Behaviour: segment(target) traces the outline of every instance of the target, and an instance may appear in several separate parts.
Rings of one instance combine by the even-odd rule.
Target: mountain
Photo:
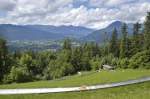
[[[71,26],[64,26],[66,25],[58,26],[46,25],[42,26],[44,25],[31,25],[29,26],[28,27],[36,29],[39,29],[43,31],[47,31],[58,34],[61,34],[65,36],[73,37],[77,38],[85,36],[89,34],[95,30],[91,29],[79,26],[75,26],[69,25]]]
[[[80,38],[85,36],[94,31],[93,29],[85,28],[86,27],[74,26],[60,26],[44,25],[20,25],[4,24],[0,24],[0,35],[4,36],[7,40],[47,40],[45,39],[54,40],[58,40],[63,39],[67,37],[76,38]]]
[[[84,37],[80,38],[81,41],[88,41],[103,42],[104,40],[105,37],[106,39],[106,35],[105,32],[107,32],[107,35],[108,39],[111,35],[114,28],[116,28],[118,32],[118,35],[121,36],[121,26],[122,26],[124,22],[118,21],[116,21],[112,23],[105,28],[98,30],[95,31]],[[128,28],[128,31],[129,35],[132,35],[133,31],[133,23],[129,23],[127,24]]]

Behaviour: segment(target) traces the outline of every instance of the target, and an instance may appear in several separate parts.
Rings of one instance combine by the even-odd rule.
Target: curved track
[[[0,93],[1,95],[16,94],[28,94],[43,93],[53,93],[68,92],[83,91],[90,90],[101,89],[115,87],[122,86],[126,85],[139,83],[143,82],[150,81],[150,77],[144,77],[146,78],[134,79],[136,80],[131,80],[120,82],[112,83],[108,84],[96,85],[88,86],[74,87],[58,88],[44,88],[28,89],[0,89]]]

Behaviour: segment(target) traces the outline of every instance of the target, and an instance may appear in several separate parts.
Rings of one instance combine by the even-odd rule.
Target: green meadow
[[[24,83],[17,83],[2,85],[0,85],[0,89],[4,89],[21,88],[41,88],[58,87],[70,87],[74,86],[91,85],[102,84],[115,82],[124,81],[132,79],[136,79],[138,78],[150,76],[150,70],[143,70],[139,69],[135,70],[130,69],[126,69],[124,70],[107,71],[95,72],[83,72],[82,75],[77,75],[79,74],[72,76],[67,76],[62,79],[51,80],[47,81],[39,81]]]

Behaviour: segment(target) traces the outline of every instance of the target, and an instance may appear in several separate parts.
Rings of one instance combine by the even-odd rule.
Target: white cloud
[[[134,2],[135,0],[108,0],[107,4],[108,6],[121,5],[121,4],[130,3]],[[137,0],[136,1],[137,1]]]
[[[108,6],[107,7],[119,6],[126,3],[131,3],[139,0],[90,0],[90,2],[89,2],[91,6],[100,7]]]
[[[0,0],[0,11],[7,11],[5,12],[13,10],[15,6],[15,3],[17,3],[13,0]]]
[[[27,16],[25,15],[29,16],[34,15],[32,16],[37,15],[41,15],[54,12],[63,7],[73,2],[71,1],[73,0],[38,0],[40,1],[34,0],[18,0],[17,5],[15,6],[17,6],[15,10],[11,12],[13,13],[10,13],[15,15],[13,16]]]
[[[147,11],[150,11],[150,2],[147,0],[136,0],[138,1],[132,0],[89,0],[89,4],[88,6],[84,5],[79,6],[78,8],[74,7],[73,2],[73,0],[38,0],[40,1],[34,0],[1,0],[0,5],[2,5],[1,3],[2,3],[6,6],[0,7],[0,10],[7,11],[7,13],[6,17],[0,17],[0,23],[4,23],[25,24],[40,24],[61,25],[69,25],[84,26],[94,28],[101,28],[106,26],[110,23],[115,20],[119,20],[127,22],[134,22],[138,21],[143,22]],[[8,1],[12,1],[13,2],[8,2]],[[78,2],[80,1],[82,0],[78,0]]]

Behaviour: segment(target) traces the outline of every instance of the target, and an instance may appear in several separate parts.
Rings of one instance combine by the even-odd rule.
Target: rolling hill
[[[83,27],[71,26],[59,26],[43,25],[20,25],[4,24],[0,24],[0,34],[6,38],[8,40],[48,40],[46,39],[53,40],[58,40],[63,39],[67,37],[75,38],[79,38],[85,36],[94,31],[94,30],[87,28]]]

